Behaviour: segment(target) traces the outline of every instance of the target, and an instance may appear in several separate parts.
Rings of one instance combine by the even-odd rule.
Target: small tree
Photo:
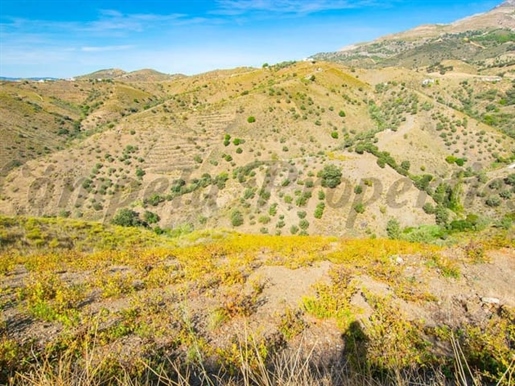
[[[506,184],[510,185],[515,186],[515,173],[511,173],[504,180]]]
[[[144,220],[149,224],[154,224],[160,221],[160,217],[157,214],[147,210],[144,214]]]
[[[141,226],[145,225],[143,221],[139,217],[139,213],[129,209],[125,208],[118,211],[111,221],[113,224],[127,227],[131,227]]]
[[[358,213],[361,214],[365,212],[365,205],[364,207],[363,203],[359,203],[354,206],[354,210]]]
[[[329,165],[325,165],[323,169],[317,175],[323,179],[321,183],[323,187],[334,188],[341,184],[342,173],[340,169],[335,165],[331,164]]]
[[[232,212],[231,217],[231,222],[234,227],[237,227],[242,225],[244,221],[243,217],[240,211],[236,210]]]
[[[146,174],[144,170],[140,168],[137,168],[136,171],[136,176],[139,178],[141,178]]]
[[[435,219],[437,224],[443,226],[444,226],[448,223],[449,219],[449,214],[447,209],[442,205],[438,205],[435,210]]]

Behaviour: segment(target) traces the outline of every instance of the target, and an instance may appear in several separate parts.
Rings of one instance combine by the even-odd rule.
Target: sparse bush
[[[244,220],[243,216],[240,211],[236,210],[234,210],[231,214],[231,224],[235,227],[241,226],[244,222]]]
[[[501,200],[499,196],[497,195],[493,195],[489,197],[488,197],[485,202],[487,206],[494,207],[500,206],[501,202]]]
[[[408,171],[409,171],[409,170],[411,166],[411,165],[410,161],[406,160],[404,161],[402,161],[400,165],[403,170]]]
[[[325,207],[325,205],[323,202],[319,202],[321,203],[318,203],[314,213],[314,217],[317,219],[321,219],[323,215]]]
[[[147,210],[147,211],[144,212],[144,216],[143,217],[145,222],[146,222],[149,224],[154,224],[159,222],[160,221],[160,217],[157,214]]]
[[[136,176],[139,178],[141,178],[146,174],[144,170],[140,168],[137,168],[136,171]]]
[[[426,214],[433,214],[435,213],[435,209],[433,205],[431,203],[427,203],[423,205],[423,209]]]
[[[400,238],[401,232],[400,225],[397,219],[393,218],[388,221],[388,222],[386,226],[386,230],[387,234],[390,239],[396,239]]]
[[[300,229],[305,230],[307,230],[308,229],[310,224],[309,223],[306,219],[302,219],[299,223],[299,225]]]
[[[268,216],[264,215],[259,217],[258,222],[262,224],[268,224],[271,220],[272,219]]]
[[[363,203],[359,203],[354,206],[354,210],[358,213],[361,214],[365,212],[365,205],[364,207]]]
[[[323,179],[321,183],[323,187],[334,188],[338,186],[341,183],[342,173],[341,171],[336,165],[330,164],[324,166],[323,170],[321,170],[317,175]]]

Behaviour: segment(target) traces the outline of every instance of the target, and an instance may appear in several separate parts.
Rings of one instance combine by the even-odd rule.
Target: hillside
[[[438,66],[443,72],[447,66],[441,64],[444,60],[457,60],[473,66],[477,72],[485,75],[512,74],[514,69],[515,61],[514,51],[515,37],[515,5],[512,0],[508,0],[487,13],[474,15],[450,24],[424,25],[411,30],[383,37],[374,41],[350,46],[336,52],[321,53],[313,56],[314,59],[334,61],[357,67],[376,68],[395,66],[400,66],[421,71],[427,71]]]
[[[6,135],[4,160],[17,160],[16,167],[4,179],[0,205],[0,212],[13,215],[68,216],[109,221],[119,209],[130,208],[143,216],[147,211],[157,215],[159,228],[172,228],[186,224],[195,228],[234,226],[245,232],[283,234],[384,235],[388,221],[398,220],[403,228],[462,220],[471,215],[489,221],[501,221],[512,209],[509,162],[513,162],[515,143],[513,128],[513,83],[507,78],[492,82],[472,73],[426,75],[406,69],[358,70],[330,62],[309,62],[285,63],[259,69],[241,68],[161,81],[142,81],[122,75],[119,79],[2,84],[2,91],[8,99],[33,109],[22,114],[18,108],[7,109],[3,124]],[[49,149],[44,153],[26,151],[32,146],[15,135],[46,116],[47,122],[29,138]]]
[[[131,72],[108,68],[66,80],[0,80],[0,384],[46,386],[177,385],[307,385],[481,385],[512,386],[515,375],[515,87],[515,2],[510,0],[491,11],[446,25],[426,26],[302,61],[213,71],[192,76],[163,74],[149,68]]]
[[[330,385],[401,384],[409,383],[443,385],[462,374],[484,384],[511,385],[515,316],[515,293],[511,281],[515,273],[514,232],[490,232],[455,240],[450,247],[383,239],[344,239],[335,237],[247,235],[221,230],[159,236],[140,228],[115,227],[75,220],[0,217],[0,306],[3,320],[0,326],[0,384],[8,384],[161,385],[215,384],[220,385],[265,385],[269,384]],[[461,374],[455,367],[459,366],[469,366]]]

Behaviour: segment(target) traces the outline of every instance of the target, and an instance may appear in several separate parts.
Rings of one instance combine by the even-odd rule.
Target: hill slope
[[[186,223],[196,227],[237,226],[246,231],[289,234],[300,232],[331,234],[384,234],[388,220],[398,218],[404,227],[435,223],[434,215],[422,206],[443,207],[440,214],[450,221],[450,208],[457,218],[473,213],[498,218],[510,208],[507,164],[513,155],[514,143],[510,129],[513,88],[509,80],[491,83],[477,76],[464,74],[459,77],[433,76],[429,85],[423,75],[406,69],[354,70],[336,64],[302,62],[281,64],[274,67],[215,72],[161,82],[92,81],[58,82],[40,85],[7,83],[2,86],[12,94],[24,94],[29,86],[47,94],[39,104],[41,110],[52,115],[56,100],[69,109],[76,129],[64,146],[25,164],[5,178],[0,209],[10,214],[53,215],[66,214],[100,220],[111,219],[119,208],[130,207],[143,215],[146,210],[158,214],[160,227],[173,227]],[[498,179],[492,190],[484,182]],[[494,206],[484,203],[494,195]],[[69,99],[53,97],[59,91]],[[507,198],[495,198],[500,193]]]
[[[450,369],[466,360],[473,378],[509,386],[512,368],[515,292],[510,280],[515,273],[513,242],[513,234],[490,234],[491,241],[470,240],[447,249],[430,245],[389,240],[353,240],[330,237],[283,237],[239,234],[225,231],[201,231],[173,238],[134,228],[111,227],[77,220],[0,217],[0,305],[3,314],[0,329],[0,382],[18,384],[44,379],[53,384],[70,384],[87,379],[88,384],[111,383],[116,376],[115,384],[176,385],[199,384],[211,379],[222,385],[247,385],[249,377],[258,379],[251,384],[268,385],[270,380],[308,384],[391,384],[391,380],[443,385],[460,377]]]
[[[515,84],[513,80],[513,2],[509,1],[489,12],[445,26],[423,27],[338,53],[320,56],[334,61],[286,62],[264,67],[214,71],[196,76],[168,75],[146,69],[129,73],[118,69],[102,70],[71,81],[37,82],[4,82],[0,85],[2,150],[0,212],[13,215],[70,216],[110,222],[121,209],[130,209],[135,222],[140,221],[157,229],[180,227],[235,227],[242,231],[280,234],[385,235],[389,224],[398,224],[407,238],[435,236],[435,224],[444,230],[480,228],[490,224],[503,227],[512,220],[514,187],[512,164],[515,160]]]
[[[347,47],[338,52],[317,54],[312,58],[335,61],[355,66],[371,68],[393,66],[402,66],[407,68],[424,70],[428,67],[439,66],[443,60],[459,60],[475,66],[480,73],[491,74],[513,70],[515,62],[514,50],[515,38],[515,5],[511,0],[505,2],[487,13],[472,16],[447,25],[424,25],[411,30],[383,37],[373,42]]]

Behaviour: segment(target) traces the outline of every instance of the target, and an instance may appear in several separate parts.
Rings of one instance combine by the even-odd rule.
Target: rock
[[[481,300],[483,303],[492,304],[499,304],[500,302],[501,301],[497,298],[491,297],[482,297]]]

